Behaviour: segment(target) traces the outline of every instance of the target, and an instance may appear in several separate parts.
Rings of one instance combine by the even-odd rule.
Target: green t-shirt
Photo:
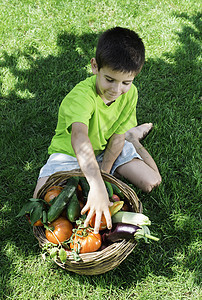
[[[131,128],[137,125],[136,115],[137,93],[136,87],[132,84],[132,85],[128,92],[120,96],[109,106],[106,105],[100,96],[96,93],[96,75],[94,75],[76,85],[69,94],[65,97],[60,106],[59,110],[57,127],[56,128],[55,134],[48,149],[48,154],[59,153],[64,153],[75,157],[75,154],[71,144],[71,125],[75,122],[80,122],[86,124],[88,127],[88,135],[93,147],[95,155],[97,155],[104,150],[107,144],[108,140],[114,133],[118,134],[122,134]]]

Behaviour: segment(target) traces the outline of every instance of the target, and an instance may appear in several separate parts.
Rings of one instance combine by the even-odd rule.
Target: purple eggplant
[[[113,224],[112,228],[109,232],[105,232],[102,236],[103,244],[108,243],[120,241],[124,239],[127,240],[134,239],[134,236],[137,231],[138,230],[142,228],[140,227],[135,225],[123,223],[115,223],[117,224]]]
[[[150,235],[150,232],[147,226],[139,226],[131,224],[121,223],[115,223],[110,231],[103,233],[102,238],[103,245],[104,244],[111,244],[111,243],[120,241],[125,239],[126,240],[137,239],[144,238],[147,243],[147,238],[152,239],[156,241],[160,240],[159,239],[155,237]]]

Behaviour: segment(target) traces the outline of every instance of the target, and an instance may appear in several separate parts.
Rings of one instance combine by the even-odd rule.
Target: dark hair
[[[145,59],[145,48],[143,43],[141,39],[136,32],[126,28],[119,27],[115,27],[104,32],[100,37],[98,41],[96,52],[96,61],[98,66],[98,70],[105,66],[110,67],[113,71],[130,72],[134,72],[139,73],[144,63]]]

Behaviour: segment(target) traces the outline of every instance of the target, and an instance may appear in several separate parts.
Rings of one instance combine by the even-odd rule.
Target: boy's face
[[[94,57],[91,61],[92,70],[94,75],[97,75],[96,82],[96,87],[98,95],[102,98],[105,103],[107,103],[115,100],[121,95],[126,93],[130,88],[136,74],[134,73],[125,73],[118,71],[114,71],[108,67],[105,67],[101,68],[98,72],[98,68]]]

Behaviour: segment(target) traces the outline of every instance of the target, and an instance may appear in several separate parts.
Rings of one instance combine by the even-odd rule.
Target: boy
[[[92,71],[94,75],[79,83],[63,100],[60,107],[56,131],[48,150],[50,156],[45,166],[41,169],[38,182],[34,194],[35,198],[39,189],[46,181],[50,175],[58,171],[71,170],[80,167],[90,186],[87,202],[82,211],[82,215],[88,211],[84,226],[87,226],[92,216],[96,214],[94,233],[98,233],[102,214],[104,214],[107,222],[107,226],[110,230],[112,225],[109,210],[110,203],[107,191],[99,169],[112,174],[116,173],[125,177],[133,184],[146,192],[150,192],[152,188],[159,185],[162,180],[155,162],[139,142],[151,130],[152,124],[148,123],[135,127],[137,125],[136,116],[137,90],[132,83],[143,67],[145,56],[145,51],[143,42],[135,32],[126,28],[116,27],[103,33],[98,42],[96,53],[96,57],[91,59]]]

